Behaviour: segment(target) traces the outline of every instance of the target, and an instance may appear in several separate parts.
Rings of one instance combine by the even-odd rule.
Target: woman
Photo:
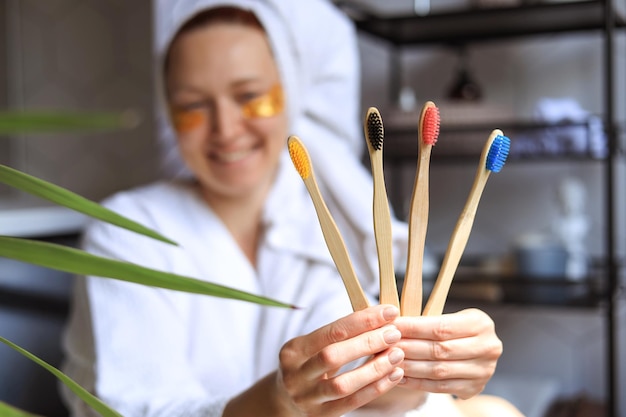
[[[459,412],[448,393],[467,399],[479,393],[492,375],[502,348],[491,321],[482,311],[470,310],[435,318],[404,318],[395,307],[377,305],[354,314],[321,235],[312,204],[284,149],[288,133],[300,134],[319,164],[320,179],[355,256],[357,270],[366,288],[375,288],[374,243],[362,212],[372,205],[358,189],[368,181],[349,142],[357,138],[356,94],[347,96],[337,112],[314,85],[344,85],[340,77],[325,77],[337,72],[349,77],[357,67],[341,66],[344,40],[347,51],[354,51],[352,27],[324,1],[243,1],[237,2],[171,2],[159,22],[165,99],[186,173],[175,180],[153,184],[113,196],[105,205],[157,230],[181,244],[176,249],[95,221],[85,232],[84,246],[92,252],[218,283],[292,303],[304,309],[293,311],[174,292],[92,277],[77,282],[74,308],[66,342],[68,357],[66,371],[125,416],[281,416],[402,415],[413,410],[442,413],[450,417]],[[301,50],[306,25],[321,32],[313,39],[322,44]],[[315,56],[339,32],[339,47],[321,51],[337,60]],[[76,417],[89,414],[78,400],[68,402]],[[347,128],[336,118],[347,110],[355,113],[346,117]],[[400,230],[395,239],[405,245]]]

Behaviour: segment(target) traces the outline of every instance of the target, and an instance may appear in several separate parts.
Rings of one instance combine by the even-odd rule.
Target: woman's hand
[[[281,350],[277,386],[284,405],[292,415],[321,416],[327,417],[340,416],[369,402],[385,393],[398,384],[403,379],[403,370],[399,366],[404,358],[404,351],[395,346],[401,340],[401,332],[392,324],[398,315],[398,310],[390,306],[378,305],[349,315],[302,337],[296,338],[286,343]],[[355,369],[338,374],[339,369],[353,361],[365,357],[371,357],[368,361]],[[419,358],[419,347],[411,345],[411,351]],[[417,365],[419,361],[411,363]]]
[[[468,309],[456,313],[433,317],[400,317],[393,323],[402,332],[402,339],[396,346],[404,350],[405,358],[402,366],[405,372],[405,378],[401,386],[413,390],[453,394],[465,400],[480,393],[495,371],[497,361],[502,353],[502,343],[495,333],[494,323],[488,315],[478,309]]]

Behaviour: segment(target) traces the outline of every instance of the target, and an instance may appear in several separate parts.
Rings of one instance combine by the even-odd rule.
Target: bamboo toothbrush
[[[373,216],[374,228],[379,264],[380,304],[390,304],[400,307],[393,262],[391,219],[389,203],[385,186],[383,167],[382,153],[384,134],[382,119],[378,110],[371,106],[367,111],[364,127],[365,135],[370,157],[373,180]]]
[[[404,284],[402,291],[401,306],[402,316],[420,316],[422,307],[422,281],[423,259],[429,212],[429,171],[431,150],[438,138],[440,125],[440,119],[439,110],[432,101],[427,101],[424,105],[420,114],[418,136],[419,141],[418,150],[418,163],[411,202],[409,218],[409,230],[408,253]]]
[[[464,208],[457,222],[446,252],[441,268],[430,297],[423,311],[423,315],[428,316],[440,315],[443,311],[444,306],[452,280],[469,237],[481,195],[491,172],[498,173],[505,163],[510,147],[510,140],[497,129],[492,132],[484,146],[473,184]]]
[[[309,155],[304,145],[297,136],[290,136],[288,140],[288,148],[290,156],[294,166],[303,180],[313,202],[324,237],[332,258],[342,279],[354,311],[361,310],[367,308],[369,304],[359,282],[350,260],[348,252],[342,237],[322,197],[316,181]]]

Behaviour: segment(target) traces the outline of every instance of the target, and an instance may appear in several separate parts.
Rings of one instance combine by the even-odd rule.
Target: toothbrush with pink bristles
[[[429,172],[431,151],[438,138],[440,126],[440,119],[439,110],[431,100],[424,104],[421,113],[418,128],[419,141],[418,154],[418,163],[411,202],[409,218],[409,235],[407,263],[401,301],[401,311],[403,316],[420,316],[422,306],[422,279],[423,259],[429,212]]]

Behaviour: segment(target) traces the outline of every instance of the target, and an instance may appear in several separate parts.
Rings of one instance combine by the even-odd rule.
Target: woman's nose
[[[241,131],[243,122],[243,115],[239,106],[232,102],[224,101],[215,105],[212,114],[212,134],[219,140],[226,141],[233,138]]]

